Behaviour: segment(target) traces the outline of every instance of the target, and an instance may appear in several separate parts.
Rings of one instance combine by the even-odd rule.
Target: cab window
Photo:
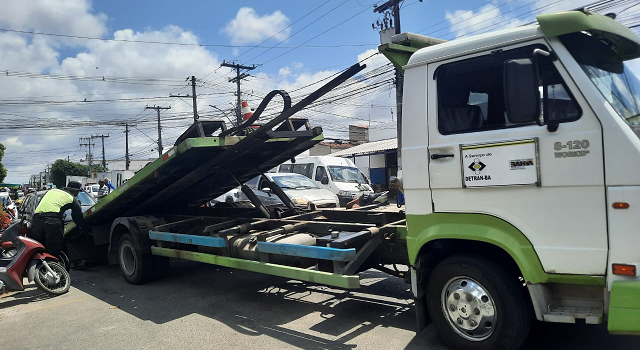
[[[291,172],[292,164],[283,164],[282,166],[281,164],[278,171],[281,172]]]
[[[437,82],[438,100],[438,129],[441,134],[456,134],[523,126],[532,124],[511,124],[506,114],[503,81],[504,63],[508,60],[523,58],[533,58],[533,51],[537,48],[548,51],[544,45],[531,45],[506,51],[497,50],[488,55],[473,58],[442,65],[435,71],[435,78]],[[541,83],[539,87],[540,95],[546,103],[541,110],[547,115],[547,121],[562,122],[577,120],[581,113],[577,103],[569,91],[556,69],[551,62],[540,60],[538,66],[538,72]]]
[[[296,163],[297,164],[293,164],[291,171],[291,172],[306,176],[306,177],[311,178],[313,177],[312,173],[314,164],[312,163],[306,163],[302,164]]]
[[[322,181],[322,180],[326,175],[327,177],[326,169],[322,166],[318,166],[316,170],[315,179],[317,181]]]

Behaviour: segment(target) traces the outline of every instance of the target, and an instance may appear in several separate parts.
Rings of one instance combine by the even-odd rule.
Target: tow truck
[[[270,92],[249,121],[227,130],[223,122],[196,122],[160,157],[83,214],[92,230],[85,235],[69,224],[65,231],[71,259],[102,255],[109,263],[118,264],[125,279],[135,285],[165,275],[172,257],[351,289],[359,287],[359,272],[373,267],[410,282],[415,300],[418,332],[432,322],[448,346],[461,349],[518,349],[524,342],[534,319],[547,322],[599,324],[606,321],[611,334],[640,334],[640,236],[637,232],[640,204],[640,83],[629,67],[629,61],[640,57],[640,38],[612,18],[584,10],[536,16],[538,23],[446,42],[409,33],[400,34],[378,49],[404,72],[402,147],[402,182],[406,203],[406,211],[373,205],[351,210],[300,210],[273,183],[270,187],[285,205],[266,208],[245,185],[241,188],[254,205],[247,207],[205,205],[209,200],[298,155],[323,139],[321,128],[293,115],[365,67],[358,63],[294,106],[285,91]],[[279,115],[251,132],[246,131],[276,95],[284,100],[284,109]],[[406,271],[388,268],[393,265],[406,265]]]

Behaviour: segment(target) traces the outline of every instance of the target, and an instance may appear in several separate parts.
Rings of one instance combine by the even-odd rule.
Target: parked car
[[[339,206],[338,198],[335,194],[328,190],[320,188],[315,182],[303,175],[292,173],[268,173],[266,174],[257,176],[246,183],[264,204],[268,206],[282,203],[280,199],[271,191],[269,183],[264,177],[265,176],[270,180],[274,182],[280,187],[296,206],[304,208],[311,201],[317,208],[331,208]],[[241,191],[238,200],[249,200]]]
[[[96,183],[87,183],[83,188],[83,189],[86,193],[90,194],[95,198],[99,197],[98,196],[99,189],[99,185]]]
[[[81,190],[78,194],[77,198],[80,204],[83,213],[93,206],[98,200],[91,194]],[[64,212],[63,217],[63,221],[64,223],[72,221],[71,213],[71,209],[69,209]]]
[[[215,203],[224,202],[230,203],[238,201],[242,192],[239,188],[234,188],[217,197],[210,201],[211,206],[215,204]]]
[[[278,167],[278,173],[295,173],[303,175],[313,180],[320,188],[324,188],[338,195],[341,206],[363,194],[373,194],[373,190],[368,179],[355,165],[351,160],[345,158],[329,156],[311,156],[295,158],[295,164],[290,161],[284,163]]]
[[[18,218],[21,219],[27,228],[27,235],[29,235],[31,224],[33,217],[34,211],[44,195],[46,194],[47,190],[41,190],[43,191],[32,192],[27,194],[20,208]]]
[[[20,214],[19,218],[23,220],[29,231],[32,221],[34,212],[41,200],[48,191],[47,189],[42,191],[34,192],[27,194],[20,209]],[[83,190],[79,192],[78,197],[83,213],[96,203],[96,199],[90,194]],[[71,210],[70,209],[63,213],[63,222],[68,222],[72,220],[71,215]]]

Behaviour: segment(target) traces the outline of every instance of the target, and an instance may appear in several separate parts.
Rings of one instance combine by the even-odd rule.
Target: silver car
[[[318,187],[315,182],[303,175],[292,173],[269,173],[264,175],[280,187],[296,206],[305,208],[310,201],[318,208],[331,208],[339,206],[338,198],[335,194],[328,190]],[[260,175],[250,180],[246,184],[258,197],[266,206],[271,205],[282,204],[281,200],[272,192],[269,183]],[[241,191],[239,200],[249,200]]]

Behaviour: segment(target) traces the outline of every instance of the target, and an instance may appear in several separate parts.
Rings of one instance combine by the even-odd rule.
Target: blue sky
[[[168,95],[191,93],[185,78],[193,75],[198,78],[198,110],[202,118],[224,119],[233,112],[235,84],[227,82],[232,73],[219,65],[224,60],[259,66],[243,82],[243,97],[254,109],[266,93],[275,88],[290,91],[295,102],[320,85],[307,86],[322,80],[376,52],[379,35],[370,25],[383,17],[372,10],[374,2],[369,0],[265,1],[173,1],[5,0],[0,17],[0,62],[0,87],[4,94],[0,101],[0,141],[8,148],[3,162],[9,171],[7,182],[26,182],[30,174],[36,174],[58,158],[86,161],[87,150],[79,145],[78,139],[93,134],[110,134],[105,141],[107,159],[122,159],[124,155],[124,122],[137,123],[130,135],[130,152],[134,158],[157,157],[155,111],[145,109],[146,105],[172,108],[163,112],[163,145],[171,145],[192,120],[191,100],[172,98]],[[571,9],[592,2],[581,0],[464,0],[458,1],[404,0],[401,12],[402,30],[449,40],[464,35],[470,35],[532,22],[535,14]],[[373,134],[392,135],[394,131],[394,90],[391,71],[385,58],[378,54],[367,61],[370,80],[352,85],[368,90],[356,99],[344,100],[337,104],[316,106],[301,113],[315,125],[323,126],[326,137],[347,139],[347,124],[369,124]],[[626,14],[638,14],[638,5]],[[142,42],[160,42],[173,44],[151,44]],[[94,157],[101,157],[101,152],[94,152]]]

